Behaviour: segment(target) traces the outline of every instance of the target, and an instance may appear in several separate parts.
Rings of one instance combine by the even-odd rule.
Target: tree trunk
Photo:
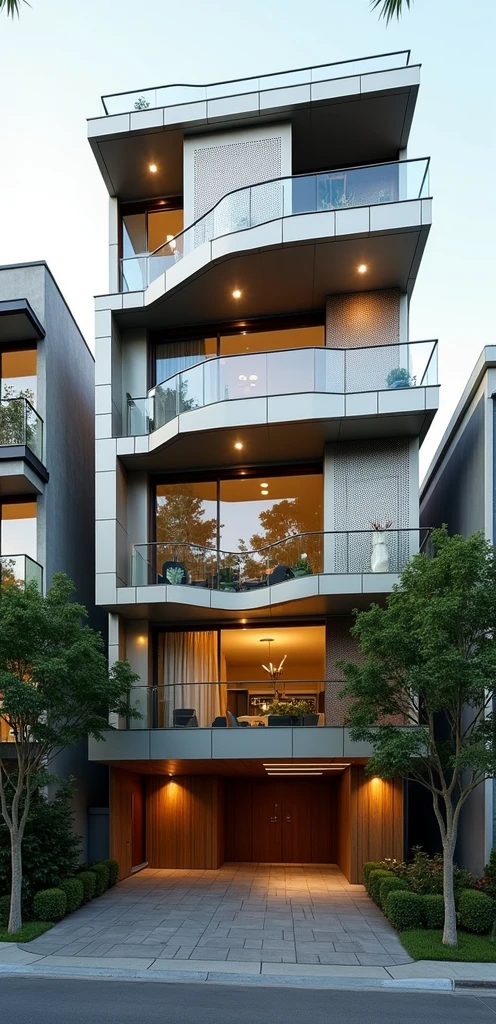
[[[443,844],[443,889],[445,913],[445,917],[442,944],[453,947],[457,945],[457,927],[453,880],[453,870],[454,842],[451,840],[446,840]]]
[[[22,909],[21,898],[22,876],[22,840],[18,830],[11,830],[11,869],[12,875],[10,912],[8,928],[9,932],[14,933],[20,930],[22,926]]]

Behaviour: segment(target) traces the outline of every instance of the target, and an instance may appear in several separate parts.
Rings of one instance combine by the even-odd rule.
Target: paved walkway
[[[394,931],[360,885],[350,885],[336,866],[232,864],[213,871],[144,869],[76,912],[41,937],[20,948],[30,954],[46,957],[53,966],[65,966],[72,961],[74,966],[126,966],[132,959],[138,967],[166,967],[165,961],[187,961],[192,969],[194,962],[250,964],[259,972],[261,964],[295,964],[385,968],[412,963]]]

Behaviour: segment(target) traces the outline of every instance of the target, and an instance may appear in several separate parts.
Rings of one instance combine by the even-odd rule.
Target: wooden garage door
[[[296,779],[226,779],[226,839],[225,860],[288,863],[331,863],[335,861],[336,849],[336,816],[335,779]]]

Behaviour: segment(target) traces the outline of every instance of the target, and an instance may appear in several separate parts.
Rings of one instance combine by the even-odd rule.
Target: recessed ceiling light
[[[268,487],[268,483],[267,482],[263,482],[260,484],[261,488],[266,488]]]
[[[249,376],[249,380],[252,381],[257,381],[258,379],[258,375],[253,374]]]
[[[156,164],[154,163],[150,163],[149,166],[149,171],[152,173],[156,173],[158,170],[158,168]]]
[[[234,444],[234,448],[237,450],[241,450],[243,449],[243,445],[241,442],[237,442]]]
[[[241,298],[241,294],[242,294],[240,289],[234,289],[232,293],[232,297],[235,299],[237,299]]]
[[[361,274],[363,274],[367,272],[367,265],[362,263],[358,267],[358,272]]]

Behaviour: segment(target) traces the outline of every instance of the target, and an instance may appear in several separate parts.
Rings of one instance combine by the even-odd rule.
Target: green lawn
[[[15,933],[10,933],[5,929],[0,929],[0,942],[28,942],[38,937],[45,932],[53,927],[53,922],[43,922],[33,921],[25,923],[21,929]]]
[[[447,947],[442,944],[442,930],[420,930],[400,931],[399,937],[406,950],[414,960],[433,960],[496,963],[496,942],[491,942],[487,936],[482,936],[460,931],[458,931],[458,947]]]

